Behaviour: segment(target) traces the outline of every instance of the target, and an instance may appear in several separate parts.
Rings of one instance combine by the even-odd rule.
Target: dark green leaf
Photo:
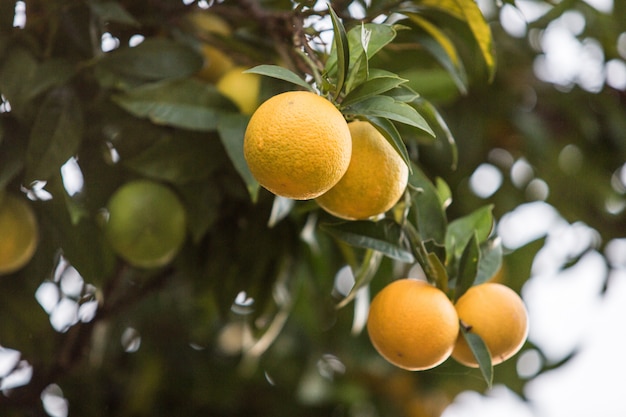
[[[33,55],[27,50],[23,48],[8,48],[7,54],[3,59],[2,65],[0,68],[0,90],[2,94],[11,104],[12,111],[20,115],[25,112],[25,108],[28,103],[30,81],[34,76],[36,72],[38,63]]]
[[[458,273],[456,279],[454,298],[455,301],[459,299],[474,283],[477,275],[480,252],[476,234],[473,234],[462,252],[459,262]]]
[[[464,250],[469,240],[476,234],[477,240],[479,244],[485,241],[489,236],[494,226],[494,222],[492,213],[493,205],[486,205],[465,216],[455,220],[449,224],[446,236],[445,244],[449,259],[452,257],[458,258]]]
[[[183,184],[193,181],[199,181],[207,178],[219,165],[219,161],[215,156],[219,151],[219,144],[214,138],[204,135],[192,135],[184,131],[177,131],[171,136],[165,136],[141,153],[127,160],[122,160],[126,166],[146,177],[167,181],[176,184]]]
[[[367,116],[385,118],[411,126],[421,130],[433,136],[435,135],[431,128],[424,118],[412,107],[405,103],[397,101],[390,97],[386,96],[375,96],[344,108],[344,114],[356,116]]]
[[[259,65],[243,72],[248,73],[254,73],[286,81],[304,88],[310,91],[314,91],[311,86],[302,78],[292,71],[286,68],[275,65]]]
[[[197,72],[203,66],[203,58],[189,46],[163,38],[149,38],[137,46],[133,47],[123,47],[112,51],[104,55],[96,64],[99,76],[102,81],[106,81],[105,85],[120,88],[137,83],[187,77]]]
[[[358,221],[337,223],[331,224],[327,223],[319,226],[325,231],[337,238],[344,241],[349,244],[357,247],[376,250],[393,259],[403,262],[412,263],[414,260],[413,254],[406,248],[401,226],[389,219],[384,219],[377,222],[365,221]]]
[[[472,332],[464,327],[463,323],[461,323],[461,332],[463,335],[479,365],[479,368],[483,377],[489,388],[492,386],[493,380],[493,367],[490,353],[486,345],[480,336]]]
[[[431,240],[438,244],[443,245],[445,241],[447,221],[445,212],[436,188],[425,174],[421,170],[418,166],[413,165],[413,171],[409,178],[409,180],[412,203],[409,219],[416,227],[422,240],[426,241]]]
[[[40,108],[31,131],[26,157],[26,170],[25,179],[27,183],[37,180],[47,180],[50,176],[59,171],[60,167],[71,157],[75,155],[82,140],[83,130],[83,116],[81,106],[73,91],[66,88],[60,88],[48,94]]]
[[[333,95],[335,100],[339,96],[343,88],[345,82],[348,76],[348,72],[350,60],[350,52],[349,45],[345,29],[329,2],[328,4],[328,9],[331,17],[334,35],[334,49],[337,66],[335,89]]]
[[[135,26],[139,26],[139,22],[117,2],[111,1],[101,1],[93,0],[89,2],[89,6],[93,14],[97,16],[102,22],[113,22]]]
[[[205,180],[198,182],[190,182],[176,187],[180,193],[186,209],[187,215],[187,223],[193,242],[198,243],[203,237],[214,223],[218,215],[219,204],[222,200],[222,194],[214,182]]]
[[[192,79],[184,79],[182,80],[166,81],[142,86],[114,96],[113,100],[126,110],[136,116],[149,118],[153,123],[201,131],[211,131],[216,129],[220,118],[230,110],[236,112],[235,107],[217,91],[214,86]]]
[[[393,89],[406,82],[406,80],[395,75],[389,76],[371,77],[371,74],[369,79],[351,91],[342,101],[342,106],[348,106],[372,97],[386,92]]]
[[[434,128],[436,139],[446,146],[449,150],[451,158],[451,168],[455,170],[458,162],[458,151],[456,142],[444,119],[433,105],[427,100],[420,98],[418,98],[411,103],[416,109],[425,119],[429,125]]]
[[[244,157],[243,147],[245,131],[248,123],[249,117],[238,113],[224,115],[220,118],[217,128],[222,143],[233,165],[245,183],[248,191],[253,201],[256,201],[260,187],[259,184],[250,171]]]

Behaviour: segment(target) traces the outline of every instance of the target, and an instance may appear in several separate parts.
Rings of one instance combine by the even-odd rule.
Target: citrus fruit
[[[26,201],[16,196],[9,194],[5,194],[0,200],[0,275],[9,274],[15,272],[25,266],[32,258],[36,250],[38,242],[38,225],[36,217],[33,210]]]
[[[201,51],[204,58],[204,62],[203,66],[197,74],[201,78],[210,82],[216,82],[223,75],[235,65],[231,58],[219,49],[209,44],[203,44],[201,47]]]
[[[219,80],[216,85],[217,89],[225,96],[232,100],[243,114],[252,114],[259,104],[259,98],[261,82],[259,74],[245,73],[246,68],[240,67],[234,67],[226,72]]]
[[[370,308],[367,325],[368,334],[374,347],[386,360],[398,367],[409,370],[424,370],[432,368],[440,364],[450,356],[459,331],[459,321],[453,305],[444,292],[424,281],[404,278],[393,282],[384,287],[373,299]]]
[[[364,121],[354,121],[348,124],[352,140],[352,151],[351,160],[347,171],[338,183],[327,192],[316,199],[317,203],[326,211],[338,217],[349,220],[365,219],[382,214],[395,205],[402,195],[407,186],[408,178],[408,167],[398,153],[378,130],[369,123]]]
[[[507,286],[497,283],[487,282],[470,288],[458,299],[455,305],[462,326],[481,337],[486,345],[491,355],[493,366],[508,359],[520,350],[526,339],[528,332],[528,318],[525,306],[518,294]],[[479,367],[463,335],[459,334],[452,356],[455,360],[469,367]]]
[[[338,182],[347,170],[350,160],[352,146],[348,125],[340,111],[329,101],[315,93],[302,91],[291,91],[274,96],[262,103],[252,116],[246,129],[244,141],[244,155],[251,172],[261,185],[276,195],[297,200],[303,200],[315,198],[327,191]]]
[[[197,75],[201,78],[210,82],[215,82],[230,69],[235,65],[232,59],[225,53],[216,47],[204,41],[201,46],[201,52],[204,58],[204,64]],[[195,12],[187,15],[187,19],[191,24],[197,34],[201,39],[205,39],[215,35],[223,37],[227,37],[231,35],[232,31],[228,23],[219,16],[206,12]]]
[[[107,206],[108,218],[104,226],[105,235],[116,253],[131,265],[144,268],[151,268],[166,265],[176,256],[186,237],[186,217],[185,210],[177,195],[166,186],[149,180],[136,180],[127,183],[120,187],[111,197]]]

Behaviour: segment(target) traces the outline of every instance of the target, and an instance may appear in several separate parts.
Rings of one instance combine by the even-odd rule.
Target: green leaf
[[[249,117],[238,113],[228,114],[221,117],[218,123],[217,129],[222,143],[233,165],[245,183],[252,200],[256,202],[260,185],[251,173],[245,160],[243,149],[245,131],[248,123]]]
[[[165,81],[141,86],[113,96],[113,101],[132,114],[138,117],[146,117],[156,124],[165,125],[200,131],[212,131],[216,129],[219,121],[230,109],[233,113],[237,111],[233,104],[221,95],[214,86],[194,79],[182,79],[184,80]]]
[[[435,135],[431,128],[423,117],[412,107],[406,103],[397,101],[390,97],[386,96],[374,96],[344,108],[344,114],[356,116],[365,116],[385,118],[414,127],[435,137]]]
[[[479,244],[485,241],[489,236],[494,226],[494,222],[492,213],[493,205],[486,205],[467,215],[453,221],[449,224],[446,236],[445,245],[449,259],[460,257],[469,241],[475,233]]]
[[[364,258],[357,270],[353,272],[355,276],[355,282],[349,293],[337,304],[337,308],[342,308],[354,299],[358,293],[359,290],[367,285],[371,282],[379,268],[382,260],[382,253],[372,249],[368,249],[365,254]]]
[[[433,252],[429,252],[426,260],[428,264],[428,269],[426,269],[429,273],[429,279],[433,280],[436,286],[446,293],[448,290],[448,282],[449,278],[445,267],[438,256]]]
[[[72,156],[76,154],[82,140],[83,130],[83,117],[81,105],[73,91],[67,88],[60,88],[50,92],[46,97],[40,108],[31,131],[25,161],[26,172],[25,177],[26,184],[36,180],[46,180],[59,171],[60,167]]]
[[[489,388],[493,385],[493,367],[490,353],[487,346],[479,335],[471,332],[471,329],[467,329],[462,322],[461,325],[461,332],[479,365],[479,368],[482,375]]]
[[[111,1],[101,1],[93,0],[88,2],[90,8],[93,14],[97,16],[102,22],[112,22],[135,26],[140,26],[139,22],[117,2]]]
[[[500,238],[496,237],[488,240],[480,245],[480,255],[477,274],[475,284],[479,284],[485,282],[493,277],[502,266],[503,250]]]
[[[440,245],[443,245],[445,241],[447,222],[446,215],[437,190],[430,180],[421,170],[417,165],[413,165],[413,172],[409,177],[410,193],[412,201],[412,205],[409,216],[409,220],[414,224],[419,233],[422,240],[427,241],[431,240]]]
[[[394,74],[386,74],[382,76],[378,76],[372,77],[370,73],[370,78],[348,93],[342,101],[342,106],[348,106],[359,102],[369,98],[386,92],[393,89],[406,82],[407,80],[401,78]]]
[[[415,23],[426,35],[422,35],[418,29],[413,29],[413,33],[416,42],[428,50],[446,70],[458,88],[463,94],[467,93],[467,88],[468,82],[465,70],[456,48],[448,36],[440,29],[435,25],[416,13],[406,13],[411,22]]]
[[[332,22],[334,37],[334,49],[337,68],[335,89],[333,95],[334,99],[337,99],[341,92],[348,75],[348,72],[350,60],[350,52],[348,40],[345,29],[343,25],[329,3],[328,4],[328,8]]]
[[[440,200],[441,206],[444,210],[451,204],[452,200],[452,193],[447,183],[440,177],[436,177],[435,182],[436,189]]]
[[[432,103],[422,98],[417,98],[411,103],[416,109],[425,119],[429,126],[433,127],[435,133],[433,136],[439,141],[446,146],[449,150],[451,161],[451,168],[455,170],[458,162],[458,149],[454,138],[444,119]]]
[[[184,202],[188,220],[187,224],[194,243],[199,243],[214,223],[219,214],[219,206],[222,200],[222,194],[214,182],[204,180],[197,182],[190,182],[182,185],[178,185],[177,189],[180,193]]]
[[[205,135],[193,135],[188,132],[179,130],[170,135],[163,137],[139,154],[123,161],[124,165],[144,176],[177,184],[183,184],[193,181],[199,181],[205,179],[219,167],[220,162],[214,155],[220,151],[218,142],[212,138]]]
[[[464,249],[459,260],[458,273],[456,279],[454,298],[455,301],[459,299],[474,283],[477,275],[480,252],[476,234],[473,234]]]
[[[400,134],[394,124],[387,119],[376,117],[365,117],[386,139],[399,154],[411,171],[412,167],[408,152]]]
[[[398,261],[410,263],[414,262],[414,258],[411,252],[406,248],[402,227],[390,219],[384,219],[377,222],[365,221],[357,221],[337,223],[326,223],[320,225],[321,229],[333,236],[351,245],[362,248],[371,249],[380,252],[389,257]]]
[[[164,38],[149,38],[135,47],[123,47],[107,53],[96,63],[96,73],[101,83],[108,87],[124,88],[146,82],[188,77],[200,70],[203,64],[203,58],[189,46]]]
[[[292,71],[286,68],[275,65],[259,65],[248,70],[244,71],[244,73],[253,73],[270,77],[286,81],[304,88],[310,91],[314,92],[313,88],[302,78]]]
[[[419,5],[435,8],[455,17],[456,18],[463,21],[467,24],[475,39],[487,68],[489,82],[492,81],[495,75],[496,62],[492,35],[489,26],[481,12],[475,0],[420,0]]]

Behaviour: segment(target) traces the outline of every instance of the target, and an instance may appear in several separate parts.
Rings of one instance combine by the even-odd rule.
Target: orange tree
[[[586,125],[577,113],[590,95],[575,90],[568,117],[571,125],[538,131],[530,127],[553,122],[561,93],[531,78],[529,69],[536,51],[520,45],[488,21],[473,0],[291,2],[279,0],[173,1],[3,0],[0,4],[0,184],[2,194],[20,195],[34,210],[39,227],[36,253],[23,268],[0,277],[0,344],[7,360],[0,382],[2,415],[64,415],[68,406],[74,415],[350,415],[360,409],[386,414],[437,416],[460,389],[483,390],[496,380],[523,394],[523,385],[512,360],[494,369],[483,341],[460,326],[480,366],[475,372],[448,359],[434,370],[411,373],[390,366],[377,354],[364,331],[370,298],[417,263],[427,279],[454,301],[472,286],[488,280],[506,263],[507,285],[520,290],[539,244],[505,256],[494,227],[497,217],[525,200],[513,186],[486,202],[468,192],[467,178],[492,147],[504,149],[516,157],[525,152],[540,174],[555,184],[557,203],[571,201],[564,176],[544,160],[557,149],[538,145],[537,138],[565,137],[573,131],[602,139],[594,166],[618,168],[623,151],[623,111],[608,111],[610,100],[623,100],[623,95],[595,96],[595,113],[586,112]],[[252,109],[273,96],[292,90],[311,91],[331,103],[347,121],[367,121],[385,138],[409,169],[408,184],[402,198],[387,213],[367,220],[345,221],[328,214],[313,200],[297,201],[275,196],[259,185],[244,159],[244,137]],[[127,213],[134,226],[155,216],[170,225],[144,231],[146,242],[115,227],[125,245],[117,245],[105,231],[115,215],[141,198],[109,204],[118,189],[138,179],[167,189],[167,204],[145,203],[145,217]],[[566,215],[597,220],[592,226],[622,237],[623,226],[600,208],[568,205]],[[175,249],[165,263],[134,263],[125,251],[138,246],[144,256],[153,244]],[[547,97],[535,116],[515,108],[522,84]],[[256,77],[217,88],[222,75],[233,69],[247,68]],[[616,197],[614,190],[596,189],[585,174],[581,185],[586,196]],[[565,1],[535,25],[541,28],[574,5]],[[180,224],[186,228],[184,242],[180,244]],[[605,126],[607,131],[590,131],[588,126]],[[618,19],[610,29],[620,34]],[[501,65],[496,72],[496,48]]]

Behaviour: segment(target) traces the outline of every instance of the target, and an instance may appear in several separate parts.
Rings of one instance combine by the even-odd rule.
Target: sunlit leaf
[[[403,262],[410,263],[414,261],[413,255],[405,246],[402,229],[400,225],[389,219],[384,219],[377,222],[365,221],[359,221],[336,223],[327,223],[320,225],[321,229],[335,237],[357,247],[375,250],[382,253],[391,258]]]
[[[243,72],[250,73],[254,73],[278,79],[297,85],[306,89],[310,91],[313,91],[312,87],[303,79],[292,71],[286,68],[274,65],[259,65]]]
[[[438,27],[429,21],[417,14],[413,13],[406,13],[410,20],[421,28],[428,36],[420,36],[417,30],[413,31],[419,43],[429,50],[441,65],[446,69],[458,88],[462,93],[466,93],[468,82],[464,67],[456,48],[448,36]]]
[[[473,234],[467,243],[460,257],[457,276],[456,278],[454,299],[457,300],[473,285],[477,276],[480,253],[479,245],[477,239],[476,234]]]
[[[479,368],[483,377],[489,388],[493,385],[493,367],[490,353],[486,345],[480,336],[465,328],[461,322],[461,332],[479,365]]]
[[[495,58],[493,40],[490,28],[477,4],[474,0],[420,0],[420,6],[428,6],[442,11],[455,17],[456,18],[466,22],[472,33],[481,53],[487,69],[488,75],[488,79],[491,81],[495,75],[495,69],[496,65]]]
[[[81,105],[73,91],[66,88],[60,88],[47,95],[40,108],[31,131],[26,156],[26,183],[36,180],[46,180],[53,174],[59,171],[60,167],[72,156],[76,154],[82,140],[83,130],[83,116]]]
[[[218,122],[217,129],[222,143],[233,165],[245,183],[252,201],[256,201],[260,185],[250,171],[244,157],[243,146],[245,130],[249,120],[248,116],[237,113],[230,113],[222,116]]]
[[[492,278],[502,266],[503,250],[500,237],[496,237],[488,240],[480,245],[480,256],[475,284],[482,283]]]
[[[192,130],[205,131],[215,130],[221,117],[231,111],[236,111],[232,103],[221,95],[214,86],[192,79],[182,79],[184,80],[165,81],[141,86],[116,95],[112,98],[116,103],[132,114],[139,117],[146,117],[156,124],[175,126]]]
[[[446,269],[441,260],[435,253],[429,252],[426,260],[428,264],[428,268],[429,278],[433,280],[436,286],[446,293],[448,290],[448,282],[449,278]]]
[[[457,258],[461,255],[469,241],[475,233],[478,243],[484,242],[489,236],[494,226],[494,222],[492,213],[493,205],[486,205],[461,218],[456,219],[449,224],[446,235],[445,244],[448,255]]]

